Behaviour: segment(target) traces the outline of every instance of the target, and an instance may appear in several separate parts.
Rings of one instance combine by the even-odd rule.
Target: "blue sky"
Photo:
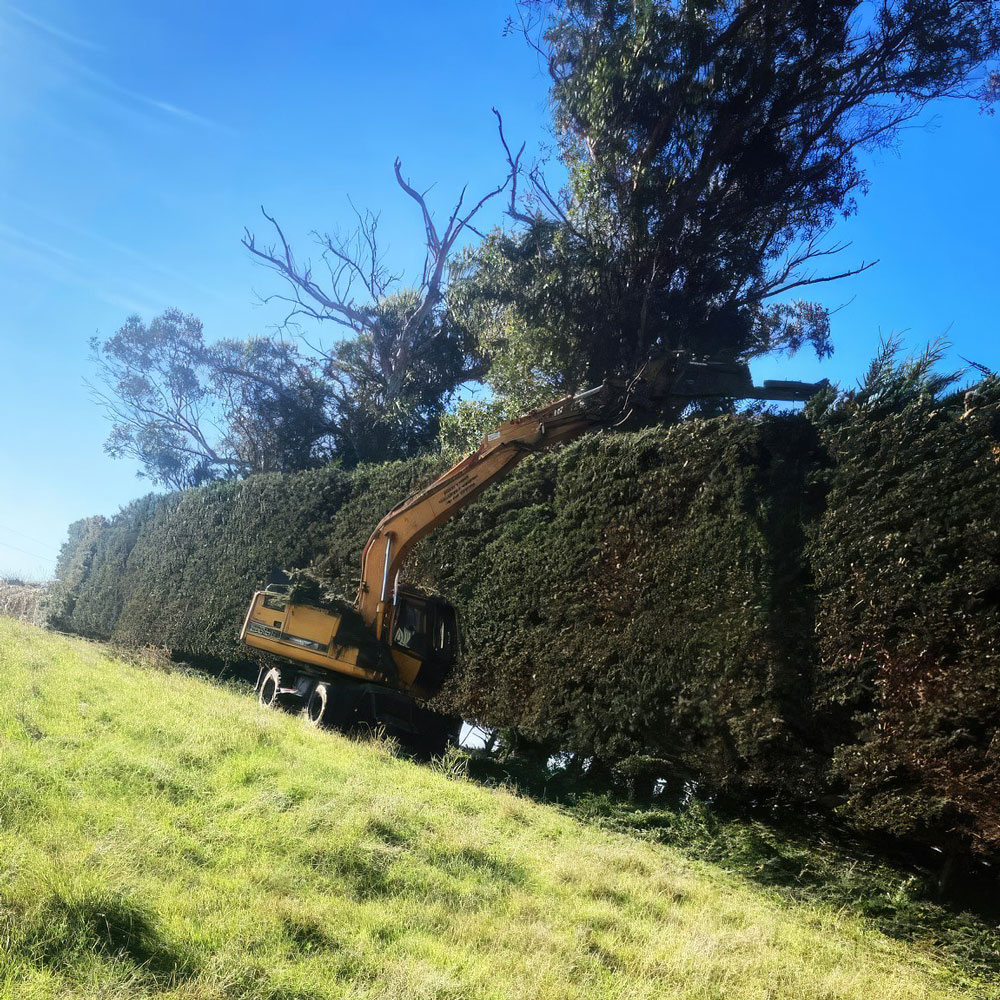
[[[395,155],[420,184],[436,183],[431,200],[444,215],[462,184],[483,192],[504,175],[490,105],[500,106],[511,138],[545,141],[546,83],[533,54],[501,31],[512,2],[341,3],[181,2],[159,5],[70,0],[0,4],[0,333],[4,362],[0,370],[0,571],[47,577],[69,521],[94,513],[109,513],[149,489],[128,462],[112,460],[101,451],[108,424],[87,395],[88,338],[113,333],[131,311],[150,319],[171,304],[202,317],[209,338],[261,334],[281,318],[255,294],[276,290],[270,274],[253,265],[239,242],[244,225],[258,226],[260,204],[277,216],[297,247],[306,249],[308,230],[350,223],[348,197],[378,211],[394,264],[414,274],[421,260],[420,223],[391,176]],[[820,365],[808,356],[756,365],[758,377],[821,378],[852,384],[862,373],[882,336],[899,331],[912,349],[945,334],[959,354],[1000,369],[995,323],[998,271],[1000,119],[983,116],[971,105],[945,104],[902,137],[899,151],[870,164],[871,193],[835,236],[852,241],[856,261],[880,258],[880,265],[850,282],[820,287],[814,297],[844,308],[834,317],[835,358]]]

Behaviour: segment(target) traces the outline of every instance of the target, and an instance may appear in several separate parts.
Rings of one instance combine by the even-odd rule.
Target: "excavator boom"
[[[679,352],[651,359],[630,379],[609,379],[597,387],[547,404],[504,424],[483,439],[478,449],[384,515],[370,537],[363,551],[361,580],[356,605],[364,620],[380,637],[384,613],[395,589],[398,575],[410,551],[419,540],[455,515],[486,488],[506,476],[526,455],[566,443],[593,429],[623,425],[640,411],[677,415],[694,400],[710,398],[805,401],[826,383],[774,381],[755,387],[746,364],[696,360]]]

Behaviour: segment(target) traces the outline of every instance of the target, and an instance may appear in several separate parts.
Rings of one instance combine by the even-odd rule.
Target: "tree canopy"
[[[853,214],[867,185],[860,153],[895,145],[901,129],[937,97],[995,98],[995,77],[976,75],[1000,49],[1000,20],[996,3],[904,0],[871,3],[813,0],[557,0],[521,0],[519,27],[547,65],[558,152],[569,178],[564,190],[551,191],[540,165],[524,166],[522,152],[506,147],[514,178],[508,210],[516,224],[511,231],[496,230],[468,256],[466,296],[495,302],[500,322],[484,332],[484,346],[503,377],[520,385],[555,380],[568,390],[638,366],[652,348],[688,349],[702,355],[746,358],[811,345],[821,357],[832,350],[828,308],[799,297],[811,285],[856,273],[872,265],[827,239],[837,218]]]
[[[257,472],[290,471],[328,462],[332,454],[334,428],[330,421],[331,388],[312,362],[300,355],[294,345],[268,338],[225,339],[206,345],[200,320],[170,308],[147,324],[135,314],[108,340],[91,339],[98,380],[91,390],[113,425],[104,449],[113,457],[129,456],[140,462],[141,474],[157,484],[176,489]]]
[[[994,59],[1000,52],[1000,2],[911,0],[519,0],[517,26],[548,67],[554,132],[566,184],[552,187],[541,164],[510,144],[497,113],[507,176],[475,201],[462,190],[443,224],[395,160],[397,186],[420,214],[425,234],[422,272],[410,283],[389,268],[379,242],[379,214],[358,211],[353,231],[314,232],[318,260],[298,258],[276,218],[264,212],[271,243],[246,230],[243,246],[279,279],[270,299],[288,307],[282,336],[205,344],[199,321],[170,309],[147,326],[135,316],[96,350],[102,388],[96,393],[113,421],[107,451],[136,457],[153,480],[174,487],[261,471],[298,469],[335,458],[346,465],[412,456],[439,443],[464,448],[492,424],[554,397],[638,369],[652,351],[681,349],[703,357],[738,360],[810,346],[822,357],[832,352],[829,308],[807,298],[809,287],[855,274],[873,265],[830,237],[836,219],[853,214],[867,186],[862,154],[893,146],[931,101],[944,97],[976,99],[989,112],[1000,91]],[[480,236],[473,223],[485,203],[502,196],[512,225]],[[334,343],[323,347],[296,327],[305,321],[336,330]],[[455,402],[463,385],[486,380],[490,402]]]

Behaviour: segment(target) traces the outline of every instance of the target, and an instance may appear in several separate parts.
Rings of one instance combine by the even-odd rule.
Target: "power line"
[[[46,562],[54,563],[56,560],[56,556],[46,555],[41,555],[21,548],[2,541],[0,541],[0,546],[7,548]]]
[[[9,532],[31,542],[42,546],[45,548],[55,551],[55,547],[48,542],[46,542],[28,535],[16,529],[4,525],[0,525],[0,530]]]

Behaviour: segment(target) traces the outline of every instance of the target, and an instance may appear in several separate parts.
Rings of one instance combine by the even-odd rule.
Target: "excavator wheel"
[[[281,681],[281,671],[276,667],[272,667],[266,674],[259,685],[259,704],[266,708],[276,708],[280,707],[278,698]]]
[[[325,723],[327,715],[327,708],[330,698],[329,684],[324,683],[316,683],[308,699],[305,714],[308,722],[315,727],[321,727]]]

